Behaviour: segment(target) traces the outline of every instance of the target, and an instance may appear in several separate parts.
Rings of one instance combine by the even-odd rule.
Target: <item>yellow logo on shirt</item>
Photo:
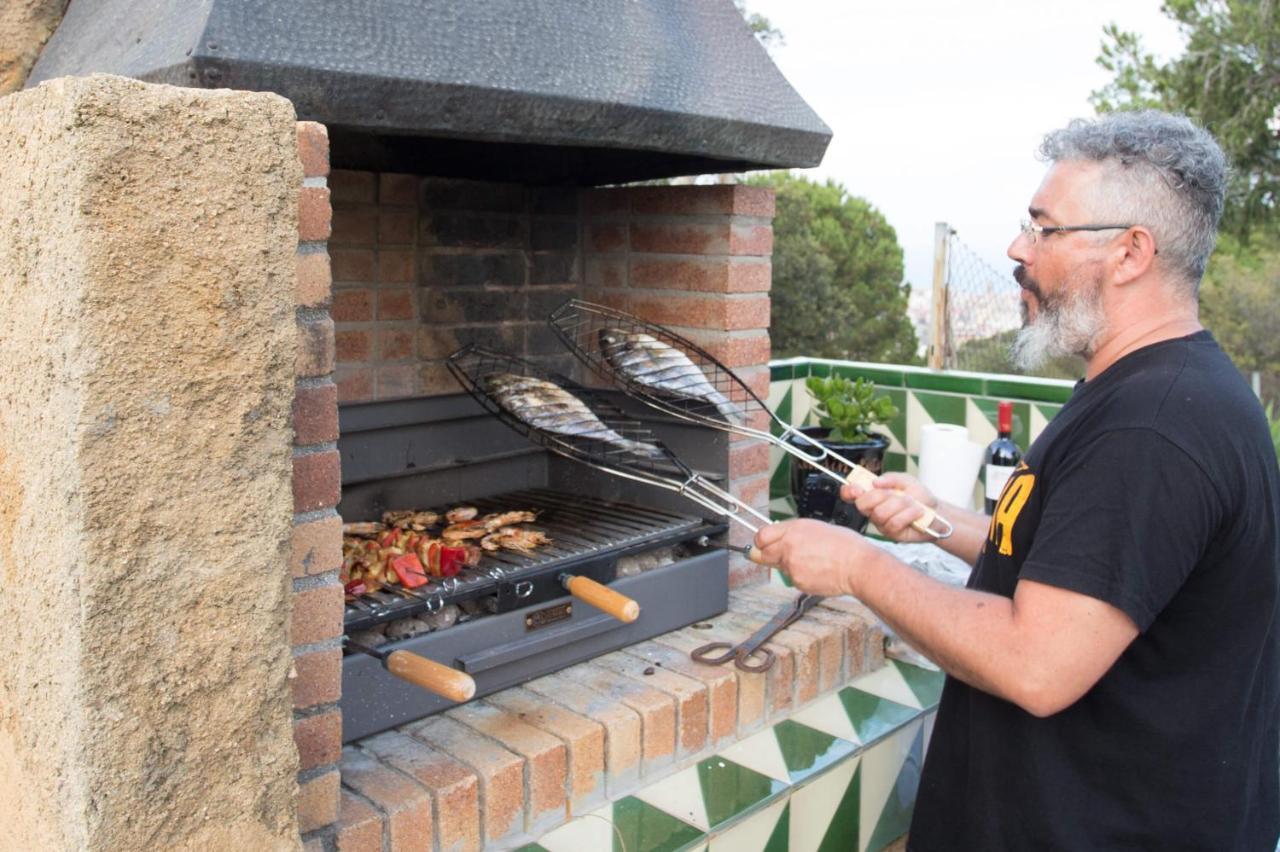
[[[1025,462],[1020,462],[1002,491],[989,525],[988,541],[998,546],[998,552],[1002,555],[1013,556],[1012,532],[1018,516],[1029,498],[1035,484],[1035,475],[1030,472]]]

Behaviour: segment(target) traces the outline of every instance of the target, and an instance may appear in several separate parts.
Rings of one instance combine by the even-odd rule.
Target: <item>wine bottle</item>
[[[1012,429],[1012,402],[1003,401],[998,404],[998,437],[988,445],[984,456],[985,484],[985,510],[988,515],[993,514],[1001,492],[1021,458],[1021,452],[1011,437]]]

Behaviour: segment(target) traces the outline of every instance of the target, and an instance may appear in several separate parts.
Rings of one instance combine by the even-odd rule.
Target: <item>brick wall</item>
[[[337,573],[341,560],[341,520],[335,510],[341,492],[338,450],[337,388],[333,380],[335,357],[334,323],[330,317],[331,273],[328,246],[331,224],[327,133],[323,125],[302,121],[298,126],[299,151],[304,170],[304,184],[300,197],[296,308],[299,341],[292,420],[294,429],[293,474],[294,520],[290,569],[294,591],[292,620],[294,736],[300,759],[298,815],[300,832],[316,845],[338,818],[341,717],[337,705],[341,691],[342,596]]]
[[[334,287],[332,315],[336,325],[337,388],[340,402],[459,392],[456,382],[444,367],[444,359],[461,345],[474,342],[522,355],[544,355],[560,351],[543,319],[556,306],[579,291],[578,199],[576,190],[535,189],[516,185],[415,177],[410,175],[334,170],[330,180],[335,218],[331,246]]]
[[[340,403],[459,392],[443,361],[454,349],[471,342],[530,357],[571,375],[574,366],[544,322],[548,313],[574,295],[621,308],[685,334],[743,376],[762,398],[767,398],[773,199],[770,189],[744,186],[661,186],[577,191],[336,169],[329,178],[333,207],[332,255],[337,395]],[[736,441],[729,457],[734,494],[764,512],[768,507],[768,451],[757,441]],[[732,579],[735,586],[764,580],[765,570],[735,556]],[[734,542],[746,543],[750,534],[735,527]]]
[[[642,318],[671,327],[704,348],[747,382],[761,399],[767,399],[769,382],[769,341],[773,190],[761,187],[718,185],[645,187],[595,190],[584,194],[584,295],[587,299],[634,313]],[[767,514],[769,456],[765,443],[734,438],[730,455],[731,490],[736,497]],[[731,586],[736,587],[766,580],[768,570],[736,555],[731,566]],[[750,532],[735,523],[730,530],[731,542],[749,544]],[[750,425],[767,430],[766,417]]]

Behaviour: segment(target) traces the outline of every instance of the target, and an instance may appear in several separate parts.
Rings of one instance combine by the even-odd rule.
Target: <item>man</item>
[[[926,505],[936,507],[957,529],[941,546],[976,566],[966,589],[953,589],[921,575],[848,530],[805,520],[771,525],[757,535],[760,561],[780,566],[805,592],[858,597],[948,674],[921,782],[908,847],[914,850],[1087,849],[1275,849],[1280,828],[1280,627],[1276,615],[1280,592],[1280,472],[1260,405],[1197,318],[1197,291],[1224,203],[1225,159],[1211,136],[1181,117],[1146,111],[1076,122],[1047,136],[1041,151],[1052,164],[1029,206],[1030,219],[1011,246],[1026,320],[1014,353],[1026,365],[1048,355],[1076,353],[1086,358],[1087,374],[1006,485],[993,518],[942,504],[907,475],[886,475],[866,492],[847,485],[842,494],[895,541],[924,540],[909,525]]]

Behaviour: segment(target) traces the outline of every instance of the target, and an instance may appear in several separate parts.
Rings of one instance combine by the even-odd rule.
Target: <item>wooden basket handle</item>
[[[935,539],[947,538],[952,532],[951,524],[938,516],[935,510],[922,504],[917,503],[923,511],[921,517],[912,522],[912,526],[919,531]],[[876,475],[864,467],[854,464],[846,478],[846,482],[857,486],[865,490],[873,489]],[[935,521],[941,526],[941,530],[934,528]]]
[[[385,659],[386,667],[392,674],[437,695],[459,703],[465,702],[473,698],[476,690],[475,681],[470,675],[411,652],[403,650],[397,650],[391,652]]]
[[[638,602],[619,593],[585,576],[566,576],[563,581],[565,588],[575,597],[599,609],[624,623],[632,623],[639,617],[640,609]]]

